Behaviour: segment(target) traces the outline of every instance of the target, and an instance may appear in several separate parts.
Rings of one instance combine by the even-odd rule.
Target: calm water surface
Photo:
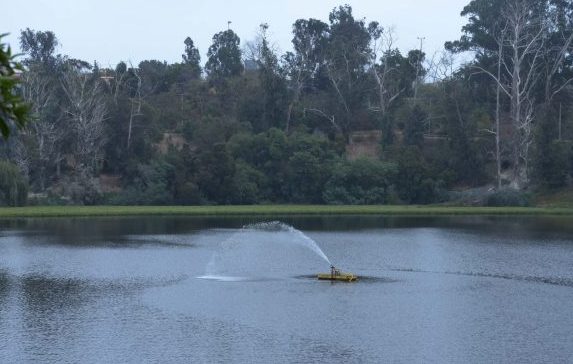
[[[294,231],[241,230],[242,226],[268,220],[270,218],[139,218],[0,220],[0,362],[129,363],[205,363],[232,362],[247,363],[320,362],[335,363],[418,362],[459,363],[573,362],[573,219],[544,217],[500,218],[481,217],[399,218],[367,217],[275,218],[295,227],[315,241],[335,265],[365,277],[354,284],[319,282],[310,277],[329,268],[327,263],[303,244],[304,236]]]

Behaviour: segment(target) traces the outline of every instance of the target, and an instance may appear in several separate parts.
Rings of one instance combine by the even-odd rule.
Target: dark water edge
[[[237,228],[265,221],[281,221],[303,230],[329,230],[334,231],[359,230],[373,228],[402,228],[428,226],[439,227],[473,228],[482,230],[499,227],[501,223],[504,230],[508,228],[515,231],[548,232],[568,232],[573,233],[573,216],[522,216],[470,215],[402,216],[368,215],[337,215],[333,216],[293,215],[264,215],[258,216],[132,216],[96,217],[12,218],[0,218],[0,230],[21,229],[58,232],[67,233],[87,229],[86,233],[113,233],[129,231],[140,234],[148,232],[153,233],[160,231],[175,233],[179,233],[202,229],[217,228]],[[89,224],[94,221],[99,224]]]

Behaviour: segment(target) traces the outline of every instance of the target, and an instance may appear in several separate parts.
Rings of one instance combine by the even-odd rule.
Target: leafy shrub
[[[173,203],[173,190],[172,183],[174,171],[174,167],[168,163],[160,160],[156,160],[148,164],[142,164],[138,165],[133,182],[129,187],[119,194],[109,197],[108,203],[115,205],[168,205]]]
[[[359,159],[355,161],[344,161],[339,163],[335,168],[331,177],[327,183],[323,195],[324,201],[329,204],[383,204],[387,203],[392,183],[396,173],[396,167],[394,164],[368,159]]]

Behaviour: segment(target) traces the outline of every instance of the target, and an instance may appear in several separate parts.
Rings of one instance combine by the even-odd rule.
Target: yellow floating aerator
[[[321,280],[339,281],[350,282],[357,281],[358,277],[352,273],[344,272],[342,272],[334,267],[335,266],[331,266],[331,270],[330,273],[319,273],[318,275],[318,279]]]

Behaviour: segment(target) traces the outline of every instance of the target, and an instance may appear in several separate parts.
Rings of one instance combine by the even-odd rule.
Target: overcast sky
[[[96,60],[103,66],[113,66],[120,60],[130,61],[136,64],[143,59],[154,59],[170,62],[180,62],[184,47],[183,41],[188,35],[192,38],[202,54],[202,63],[206,62],[205,55],[214,33],[227,28],[227,21],[232,21],[231,28],[240,36],[242,44],[254,38],[259,24],[268,22],[272,39],[282,52],[291,49],[292,25],[297,18],[317,18],[327,22],[329,12],[336,6],[347,3],[353,7],[355,17],[378,22],[385,27],[394,26],[398,40],[397,45],[404,51],[419,47],[418,37],[425,37],[425,51],[429,54],[442,49],[444,41],[459,38],[461,26],[466,22],[459,14],[469,0],[273,0],[164,0],[160,1],[128,0],[30,0],[17,2],[11,1],[10,8],[11,16],[3,17],[0,33],[9,32],[8,42],[17,51],[19,31],[28,27],[35,30],[52,30],[60,41],[58,52],[91,62]]]

